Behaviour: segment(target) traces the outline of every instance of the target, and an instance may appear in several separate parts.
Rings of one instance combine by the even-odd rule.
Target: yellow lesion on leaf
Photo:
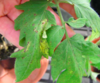
[[[29,43],[28,41],[27,46],[24,51],[24,52],[28,51],[28,50],[30,46],[30,41]]]
[[[74,71],[70,71],[70,74],[74,73],[72,72]]]
[[[41,39],[40,44],[40,50],[44,57],[47,58],[48,58],[49,54],[49,46],[46,39]]]

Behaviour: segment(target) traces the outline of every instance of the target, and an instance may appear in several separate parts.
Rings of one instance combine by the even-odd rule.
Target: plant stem
[[[66,38],[69,39],[68,32],[67,34],[65,23],[62,16],[59,5],[59,1],[58,3],[56,0],[55,1],[57,5],[57,10],[61,20],[62,26],[64,27],[65,31]]]

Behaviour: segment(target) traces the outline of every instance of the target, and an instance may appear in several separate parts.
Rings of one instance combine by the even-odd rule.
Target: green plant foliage
[[[50,54],[49,52],[50,56],[54,53],[55,46],[56,48],[57,46],[60,42],[64,34],[65,30],[60,26],[54,26],[52,27],[51,28],[47,30],[47,36],[48,36],[47,40],[49,45],[49,48],[50,52],[49,50]]]
[[[85,67],[86,67],[86,71],[85,76],[89,77],[91,74],[91,64],[89,59],[87,57]]]
[[[100,61],[99,63],[93,64],[91,65],[97,68],[99,71],[100,69]]]
[[[69,25],[75,28],[79,28],[83,27],[86,23],[87,19],[83,18],[79,18],[76,20],[75,21],[73,17],[69,18],[69,20],[67,22]]]
[[[67,33],[64,20],[63,20],[59,6],[59,2],[63,2],[73,4],[77,15],[77,17],[80,19],[75,20],[72,18],[69,19],[67,23],[73,27],[78,28],[79,28],[85,25],[92,27],[95,32],[96,30],[99,34],[100,31],[99,26],[100,28],[100,23],[99,17],[90,7],[90,0],[81,0],[83,1],[77,0],[55,0],[55,4],[52,3],[52,0],[31,0],[27,2],[18,6],[15,7],[20,10],[24,10],[24,11],[15,21],[15,30],[20,30],[20,33],[19,44],[24,47],[22,50],[11,55],[12,58],[16,58],[15,65],[16,82],[22,81],[23,80],[27,78],[31,73],[34,70],[41,67],[40,62],[40,61],[42,57],[43,56],[48,59],[49,56],[52,56],[52,59],[51,64],[52,68],[51,72],[53,80],[54,82],[58,77],[57,83],[81,83],[82,79],[82,76],[87,75],[88,77],[91,73],[90,68],[90,64],[89,62],[91,61],[93,65],[100,69],[99,62],[100,64],[100,59],[99,54],[100,56],[100,50],[97,45],[94,44],[89,41],[84,41],[84,37],[79,34],[74,35],[72,38],[69,38]],[[47,10],[48,6],[55,7],[57,6],[57,8],[62,24],[62,26],[58,26],[55,19],[54,15],[51,14],[50,11]],[[66,38],[63,42],[60,42],[62,39],[65,32]],[[98,37],[97,34],[95,37]],[[94,35],[92,36],[93,38],[94,36]],[[56,47],[56,51],[55,49]]]
[[[90,56],[89,58],[92,63],[97,64],[95,63],[100,63],[100,56],[96,56],[92,57]]]
[[[51,72],[54,82],[57,78],[58,77],[57,83],[65,83],[69,82],[70,83],[81,83],[82,79],[83,74],[84,75],[86,67],[85,64],[86,64],[86,60],[85,59],[89,58],[89,56],[93,57],[99,55],[100,49],[94,44],[88,41],[84,41],[84,40],[83,36],[82,36],[78,34],[77,34],[68,40],[67,39],[62,42],[58,47],[52,57],[51,67],[52,66]],[[95,47],[95,51],[94,49]]]
[[[99,25],[100,27],[100,22],[99,24],[100,20],[100,19],[96,12],[91,8],[88,6],[86,7],[82,5],[83,6],[79,5],[76,5],[75,8],[75,12],[76,10],[77,17],[85,18],[89,19],[88,20],[86,25],[89,27],[93,28],[94,31],[98,30],[100,33]],[[96,21],[95,22],[95,20],[96,20]]]
[[[90,7],[90,0],[57,0],[60,2],[68,3],[72,5],[74,5],[74,7],[76,14],[78,18],[86,18],[88,21],[86,23],[87,26],[93,28],[94,31],[98,30],[100,32],[99,26],[100,28],[100,22],[99,24],[100,20],[100,19],[96,12]]]
[[[94,31],[92,29],[92,33],[91,36],[88,36],[87,41],[92,41],[100,36],[100,32],[99,34],[98,30]]]
[[[16,82],[18,82],[25,79],[29,76],[31,72],[37,68],[40,68],[40,61],[42,56],[48,56],[48,45],[46,41],[46,39],[44,39],[45,41],[45,43],[42,39],[41,41],[44,31],[45,31],[51,27],[51,25],[56,25],[56,21],[54,16],[47,10],[46,10],[49,5],[50,7],[51,3],[50,1],[42,0],[43,1],[39,0],[37,1],[35,0],[30,0],[30,1],[15,7],[18,9],[23,10],[25,11],[15,20],[15,29],[18,30],[20,29],[20,39],[19,44],[25,48],[21,50],[20,51],[15,53],[11,55],[11,57],[15,57],[16,58],[15,67],[16,79],[17,77]],[[46,43],[46,45],[45,46],[42,44]],[[42,47],[44,48],[41,48]]]

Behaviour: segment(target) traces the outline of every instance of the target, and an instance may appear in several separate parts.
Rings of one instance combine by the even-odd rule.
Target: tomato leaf
[[[50,4],[49,2],[49,6],[52,7],[56,7],[57,5],[51,2]]]
[[[54,50],[60,42],[62,38],[64,35],[65,30],[60,26],[55,26],[51,27],[51,28],[47,30],[47,34],[48,38],[47,39],[49,46],[49,50],[50,54],[49,52],[50,56],[54,53]]]
[[[92,63],[92,66],[96,67],[99,71],[100,69],[100,62],[98,63]],[[100,58],[99,59],[100,61]]]
[[[88,21],[86,23],[87,26],[93,28],[94,31],[98,30],[100,33],[100,28],[99,30],[100,24],[100,19],[98,15],[90,6],[90,0],[81,0],[83,1],[79,0],[58,0],[59,2],[63,2],[68,3],[72,5],[74,5],[74,7],[76,14],[78,18],[86,18]]]
[[[81,4],[79,5],[75,5],[75,7],[74,7],[78,18],[87,18],[88,20],[86,24],[87,26],[92,28],[95,32],[97,29],[100,33],[99,25],[100,27],[100,22],[99,24],[100,20],[100,19],[96,12],[89,6],[84,5],[86,4]]]
[[[82,36],[78,34],[75,35],[71,38],[69,40],[67,39],[62,42],[58,47],[52,56],[52,60],[51,65],[52,67],[51,72],[53,80],[54,82],[57,78],[58,76],[58,80],[57,83],[68,83],[66,82],[73,83],[81,83],[82,79],[83,74],[84,75],[86,67],[85,64],[86,66],[86,59],[90,57],[88,56],[97,56],[99,54],[100,50],[96,45],[88,41],[84,41],[84,40],[83,36]],[[95,51],[94,49],[95,47]]]
[[[100,56],[93,56],[95,57],[90,56],[89,58],[92,63],[95,64],[100,63]],[[100,55],[100,54],[99,53],[99,55]]]
[[[21,50],[20,51],[15,53],[10,56],[12,57],[16,57],[15,67],[16,79],[17,77],[16,82],[18,82],[27,78],[31,73],[31,72],[37,68],[40,68],[40,61],[42,56],[48,57],[49,56],[45,55],[48,51],[48,50],[44,52],[44,50],[43,49],[46,49],[46,46],[41,46],[44,44],[42,44],[41,40],[43,36],[43,32],[48,29],[52,26],[56,25],[56,21],[54,16],[47,10],[46,10],[49,5],[50,1],[44,0],[40,1],[42,0],[35,1],[32,0],[30,1],[15,7],[18,9],[23,10],[25,11],[15,20],[15,29],[18,30],[20,29],[20,39],[19,44],[25,48]],[[41,47],[45,47],[42,49],[41,48]],[[44,45],[48,45],[46,44],[45,44]],[[47,43],[46,41],[45,43]]]
[[[91,73],[91,65],[89,60],[88,59],[87,57],[85,67],[86,67],[86,71],[85,75],[89,77]]]
[[[69,20],[67,22],[69,25],[75,28],[79,28],[83,27],[86,23],[87,19],[83,18],[80,18],[76,20],[75,21],[73,17],[69,18]]]
[[[100,36],[100,33],[97,31],[93,31],[92,29],[92,33],[91,36],[88,36],[87,41],[92,41]]]

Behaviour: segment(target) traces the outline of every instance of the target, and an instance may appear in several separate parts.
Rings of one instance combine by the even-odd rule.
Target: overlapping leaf
[[[55,27],[53,26],[57,24],[56,23],[54,16],[47,10],[46,10],[48,6],[56,6],[48,0],[30,0],[30,1],[15,7],[18,9],[23,10],[25,11],[15,20],[15,29],[18,30],[20,29],[20,39],[19,44],[25,48],[16,53],[11,55],[11,57],[16,57],[15,70],[16,75],[17,79],[17,82],[23,80],[28,77],[33,70],[37,68],[40,68],[40,62],[43,52],[41,55],[41,50],[40,48],[43,32],[47,30],[47,40],[45,45],[47,45],[49,44],[49,46],[47,46],[47,49],[50,49],[50,55],[52,55],[53,53],[52,64],[51,62],[52,68],[52,75],[54,81],[58,76],[58,80],[57,83],[67,83],[65,82],[74,83],[81,83],[82,77],[85,71],[85,58],[91,56],[90,60],[92,60],[93,57],[98,55],[100,50],[98,47],[90,42],[84,42],[84,38],[81,37],[83,36],[77,35],[74,36],[68,40],[67,39],[65,40],[60,44],[54,54],[54,51],[55,47],[56,47],[62,38],[64,34],[64,30],[60,27],[56,26]],[[89,4],[90,0],[85,0],[82,2],[79,0],[64,0],[74,5],[76,13],[79,18],[86,18],[88,19],[87,26],[91,26],[94,30],[99,30],[100,23],[99,22],[99,18],[97,14],[91,9]],[[69,80],[72,78],[73,78],[73,80]],[[96,20],[97,22],[94,21]],[[51,26],[52,24],[52,28]]]
[[[85,64],[86,60],[84,59],[89,58],[89,56],[93,57],[99,55],[100,49],[94,44],[90,42],[84,41],[84,38],[80,35],[78,34],[74,36],[68,40],[67,39],[62,42],[58,47],[52,57],[51,67],[52,66],[51,72],[53,79],[53,80],[57,79],[58,76],[58,80],[57,83],[68,83],[66,82],[73,83],[81,83],[82,79],[82,75],[83,76],[85,72],[85,68],[86,68],[85,66],[86,62]],[[95,51],[94,49],[95,47]]]
[[[91,36],[88,36],[87,41],[91,41],[92,43],[92,41],[100,36],[100,33],[97,31],[93,31],[92,29],[92,33]]]
[[[15,29],[18,30],[20,29],[20,39],[19,44],[25,48],[20,51],[11,55],[11,57],[15,57],[17,58],[15,64],[15,71],[17,80],[16,80],[17,82],[23,80],[28,77],[33,70],[37,68],[40,68],[40,62],[42,55],[41,56],[40,45],[41,41],[40,40],[42,36],[41,36],[44,30],[46,30],[50,28],[51,26],[56,25],[56,22],[54,17],[47,9],[46,11],[47,7],[52,3],[46,0],[41,0],[43,1],[39,0],[37,1],[35,0],[30,0],[30,1],[15,7],[18,9],[23,10],[25,11],[15,20]]]
[[[68,24],[74,28],[79,28],[83,27],[86,23],[87,19],[84,18],[80,18],[76,20],[75,21],[73,17],[69,18],[69,20],[67,22]]]
[[[55,47],[57,47],[57,46],[60,42],[64,34],[65,30],[60,26],[54,26],[52,27],[51,28],[47,30],[47,34],[48,38],[47,39],[49,46],[49,51],[50,57],[54,52]]]
[[[99,17],[95,11],[90,7],[90,1],[92,0],[59,0],[57,1],[68,3],[74,5],[74,7],[76,14],[78,18],[86,18],[88,21],[86,23],[87,26],[93,28],[94,31],[98,30],[100,32],[99,26],[100,28],[100,22],[99,24],[100,20]]]
[[[95,32],[97,29],[100,33],[99,25],[100,27],[100,22],[99,24],[100,20],[100,19],[96,12],[91,8],[89,6],[85,6],[85,4],[83,5],[79,4],[81,5],[75,5],[75,9],[77,16],[77,17],[81,18],[79,17],[87,18],[88,20],[86,24],[87,26],[92,28]]]

